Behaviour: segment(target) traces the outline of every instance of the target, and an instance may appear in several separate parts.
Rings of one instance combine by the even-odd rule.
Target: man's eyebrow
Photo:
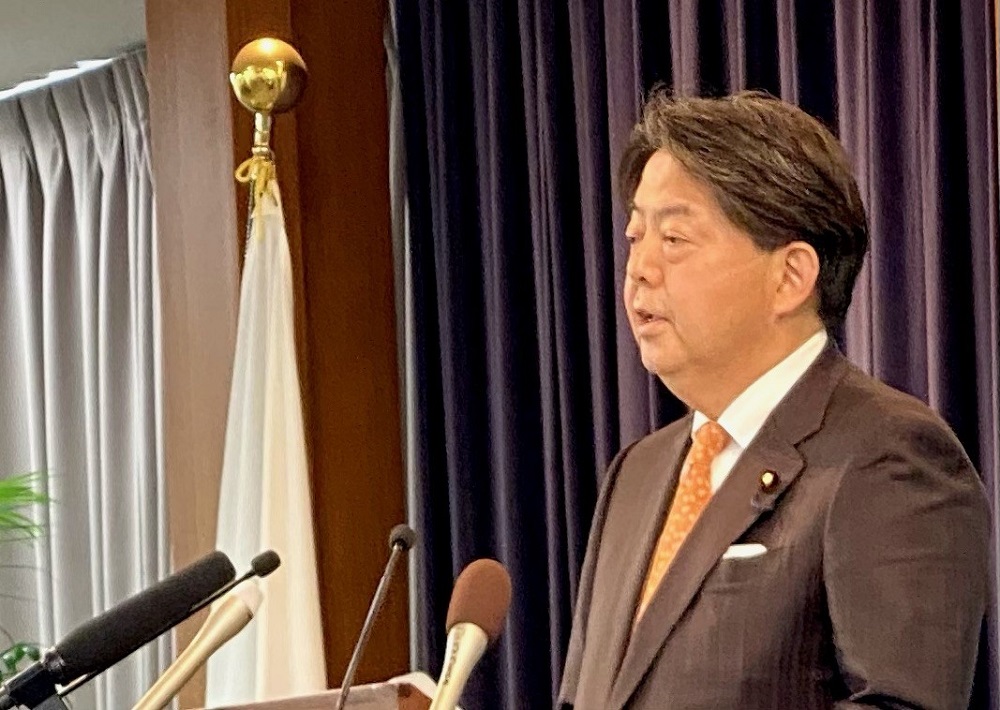
[[[679,215],[688,216],[692,214],[690,205],[683,203],[671,203],[653,209],[650,215],[651,219],[655,221],[659,221],[665,218]],[[637,206],[633,200],[628,205],[628,214],[635,212],[644,217],[647,215],[647,211]]]

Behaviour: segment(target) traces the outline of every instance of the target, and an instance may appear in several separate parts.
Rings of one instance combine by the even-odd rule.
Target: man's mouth
[[[664,323],[668,320],[663,316],[657,313],[638,307],[633,309],[638,326],[650,325],[657,323]]]

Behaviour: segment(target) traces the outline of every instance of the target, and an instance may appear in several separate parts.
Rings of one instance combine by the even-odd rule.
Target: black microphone
[[[55,687],[86,675],[101,672],[171,628],[188,616],[195,605],[218,590],[235,576],[235,569],[226,555],[216,551],[144,591],[129,598],[109,610],[78,627],[55,646],[47,651],[41,659],[8,681],[0,692],[0,710],[8,710],[18,705],[34,708],[45,705],[52,708],[65,707],[57,700]]]
[[[207,607],[247,580],[255,577],[260,578],[266,577],[276,570],[281,564],[280,556],[272,549],[256,555],[251,562],[251,569],[242,576],[227,583],[216,591],[193,606],[184,618],[167,628],[163,629],[163,633]],[[59,696],[65,697],[90,681],[106,669],[97,669],[86,675],[80,677],[72,683],[59,691]],[[7,709],[0,703],[0,710]]]
[[[418,538],[414,530],[405,524],[398,524],[392,530],[389,537],[390,555],[370,606],[359,637],[352,654],[341,688],[336,710],[343,710],[363,651],[367,644],[375,619],[383,606],[396,565],[400,556],[412,548]]]
[[[241,576],[229,582],[190,609],[189,617],[210,605],[244,582],[252,578],[265,578],[277,569],[282,564],[279,555],[273,550],[268,550],[259,554],[252,559],[250,565],[250,570]]]

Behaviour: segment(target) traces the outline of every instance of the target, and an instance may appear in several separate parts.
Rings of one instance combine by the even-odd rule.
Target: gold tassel
[[[275,164],[270,157],[255,155],[242,162],[235,172],[235,179],[242,184],[251,183],[254,194],[254,204],[259,205],[271,182],[276,176]]]

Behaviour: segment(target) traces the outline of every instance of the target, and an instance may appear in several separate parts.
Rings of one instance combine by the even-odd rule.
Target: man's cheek
[[[626,276],[625,284],[623,285],[622,292],[623,301],[628,304],[636,291],[636,285]]]

